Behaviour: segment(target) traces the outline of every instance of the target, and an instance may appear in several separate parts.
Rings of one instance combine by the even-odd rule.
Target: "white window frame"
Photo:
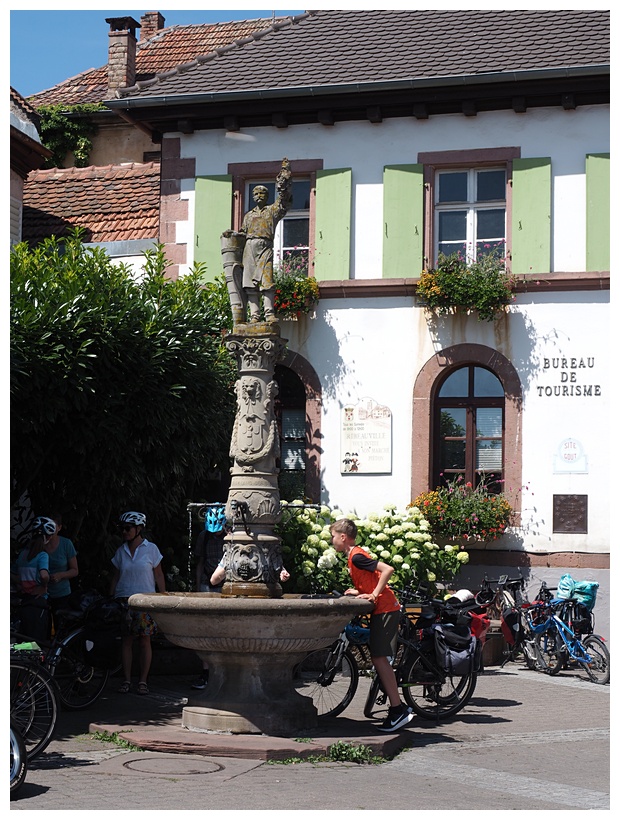
[[[440,246],[439,235],[439,217],[441,213],[461,211],[466,211],[466,234],[464,238],[467,262],[470,263],[476,260],[478,242],[476,237],[477,231],[477,216],[481,211],[503,208],[504,212],[504,231],[502,237],[489,237],[485,241],[503,243],[505,253],[507,238],[506,233],[508,204],[506,196],[502,199],[478,201],[476,195],[477,174],[481,172],[496,171],[502,171],[507,179],[507,167],[502,164],[495,166],[476,166],[468,168],[440,168],[436,169],[434,192],[434,259],[437,260]],[[439,202],[440,176],[464,172],[467,176],[467,199],[462,201],[444,202]],[[455,247],[461,246],[461,241],[454,240]]]

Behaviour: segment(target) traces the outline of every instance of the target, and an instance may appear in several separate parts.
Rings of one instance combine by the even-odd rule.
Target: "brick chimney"
[[[165,26],[165,19],[160,12],[151,11],[144,14],[140,20],[141,25],[140,36],[140,40],[141,42],[152,37]]]
[[[136,73],[136,42],[135,31],[141,25],[131,17],[118,17],[116,18],[106,18],[106,22],[110,24],[108,56],[108,90],[113,92],[117,89],[134,85]]]

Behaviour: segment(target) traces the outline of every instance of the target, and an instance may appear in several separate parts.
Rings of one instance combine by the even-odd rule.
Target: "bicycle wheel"
[[[564,663],[565,656],[564,645],[557,630],[555,629],[550,629],[536,636],[536,646],[546,666],[545,671],[551,675],[555,675],[559,673]]]
[[[365,717],[372,718],[374,713],[374,707],[377,702],[378,696],[380,699],[380,692],[383,692],[380,679],[377,673],[375,673],[371,681],[363,712]],[[385,704],[385,694],[383,697],[383,701]]]
[[[293,683],[299,693],[312,699],[319,717],[333,717],[339,715],[350,704],[357,689],[359,678],[359,673],[353,654],[347,648],[339,661],[333,647],[312,651],[295,667],[293,674]]]
[[[12,798],[17,792],[24,782],[27,772],[27,756],[25,744],[23,738],[15,721],[11,718],[10,723],[10,794]]]
[[[104,690],[109,676],[109,671],[92,665],[86,657],[86,641],[84,629],[79,629],[65,638],[55,651],[50,661],[50,668],[59,691],[59,698],[62,706],[67,710],[78,710],[86,708],[93,704],[100,696]]]
[[[604,641],[598,636],[593,634],[586,637],[583,641],[583,645],[592,659],[591,663],[584,664],[587,674],[592,682],[603,685],[609,683],[610,677],[610,653]]]
[[[529,636],[523,641],[522,648],[527,668],[533,671],[548,672],[548,665],[540,650],[536,638]]]
[[[401,686],[406,703],[421,717],[434,720],[453,716],[461,710],[470,700],[475,689],[477,678],[476,672],[472,671],[467,675],[452,679],[447,676],[439,677],[425,667],[420,658],[416,658],[403,672]]]
[[[57,696],[57,689],[52,678],[46,670],[26,662],[12,659],[10,670],[10,688],[11,716],[21,733],[25,743],[27,758],[29,762],[44,750],[52,739],[58,715]]]

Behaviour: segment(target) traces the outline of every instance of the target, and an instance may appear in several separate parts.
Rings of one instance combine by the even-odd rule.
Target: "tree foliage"
[[[62,245],[54,237],[31,249],[23,242],[11,251],[11,477],[13,502],[27,492],[38,514],[61,509],[70,523],[67,533],[79,539],[81,575],[85,557],[107,568],[111,549],[118,544],[112,528],[119,513],[130,508],[146,511],[153,532],[163,531],[173,519],[186,521],[186,507],[193,494],[201,495],[208,473],[218,469],[227,473],[230,436],[234,414],[234,364],[222,344],[219,301],[211,298],[212,286],[201,286],[199,269],[175,282],[165,278],[166,263],[162,246],[147,254],[143,274],[139,282],[128,267],[113,264],[103,249],[84,247],[78,230]],[[169,554],[170,563],[183,563],[178,554]],[[96,558],[101,550],[109,556]]]

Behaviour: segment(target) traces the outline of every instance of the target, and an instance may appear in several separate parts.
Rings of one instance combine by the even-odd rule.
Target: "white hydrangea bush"
[[[447,584],[455,578],[461,566],[469,561],[469,554],[456,546],[440,546],[433,541],[429,524],[418,507],[410,507],[401,512],[394,506],[387,504],[381,512],[373,512],[363,519],[354,513],[330,508],[324,505],[319,508],[306,506],[300,501],[282,502],[282,519],[277,531],[282,539],[282,553],[284,565],[292,575],[286,592],[327,593],[336,590],[341,592],[352,585],[345,557],[335,551],[331,543],[330,524],[343,517],[354,520],[358,529],[357,544],[367,551],[370,556],[393,566],[395,570],[389,585],[395,590],[401,589],[411,582],[428,582],[432,587],[437,583]]]

